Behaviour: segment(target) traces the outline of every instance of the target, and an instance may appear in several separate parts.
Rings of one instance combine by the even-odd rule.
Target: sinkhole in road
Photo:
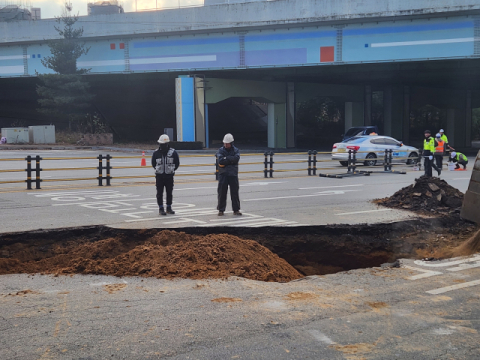
[[[433,251],[456,246],[472,235],[477,228],[470,224],[459,221],[458,216],[420,219],[383,224],[294,227],[234,228],[229,227],[213,228],[183,228],[177,231],[162,229],[116,229],[100,226],[35,231],[0,235],[0,274],[33,273],[60,275],[73,274],[96,274],[120,276],[139,276],[171,279],[176,278],[204,279],[237,276],[255,280],[287,282],[308,275],[322,275],[360,268],[374,267],[399,258],[415,258],[427,256]]]

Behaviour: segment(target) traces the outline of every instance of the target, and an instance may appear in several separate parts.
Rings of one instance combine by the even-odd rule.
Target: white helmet
[[[224,136],[223,143],[230,143],[234,142],[234,139],[232,134],[228,133]]]
[[[439,132],[440,133],[444,133],[444,129],[440,129]]]
[[[161,144],[169,143],[170,141],[169,136],[165,134],[164,134],[160,136],[158,140],[158,143]]]
[[[441,134],[439,133],[437,133],[436,136],[436,138],[441,138]]]
[[[452,152],[451,154],[451,158],[452,158],[456,157],[457,153],[456,152]]]

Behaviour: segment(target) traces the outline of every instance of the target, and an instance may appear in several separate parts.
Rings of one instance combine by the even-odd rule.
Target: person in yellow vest
[[[445,145],[445,153],[446,153],[451,150],[451,151],[455,151],[449,144],[448,139],[444,132],[444,129],[440,129],[439,132],[439,133],[441,136],[442,141],[444,141]]]
[[[463,154],[459,152],[452,152],[450,156],[451,161],[453,161],[456,165],[456,169],[460,169],[460,165],[462,165],[464,170],[466,170],[466,166],[468,163],[468,158]]]
[[[442,140],[441,135],[442,134],[438,133],[436,135],[436,142],[434,158],[436,163],[437,168],[441,170],[443,166],[443,159],[445,152],[445,141]]]
[[[431,135],[430,130],[425,130],[424,134],[425,136],[423,151],[424,162],[425,172],[425,176],[432,177],[432,166],[437,172],[439,176],[441,173],[441,169],[437,168],[433,160],[433,155],[435,152],[435,139]]]

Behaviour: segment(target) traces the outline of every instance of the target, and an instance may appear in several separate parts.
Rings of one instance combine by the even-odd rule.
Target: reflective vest
[[[435,149],[435,154],[439,155],[443,155],[445,148],[445,142],[442,140],[437,138],[437,145]]]
[[[432,137],[428,137],[430,138],[424,140],[424,151],[429,151],[432,155],[435,151],[435,141]]]
[[[445,142],[447,145],[448,143],[448,139],[446,135],[444,133],[441,137],[441,140]]]
[[[173,156],[175,149],[171,148],[170,148],[166,156],[161,155],[160,157],[156,159],[156,163],[155,172],[157,174],[162,174],[171,175],[175,173],[175,162]]]
[[[457,162],[460,161],[468,162],[468,159],[464,154],[457,152],[455,159]]]

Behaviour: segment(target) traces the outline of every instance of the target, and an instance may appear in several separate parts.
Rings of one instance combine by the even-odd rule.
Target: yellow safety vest
[[[459,161],[460,160],[460,156],[463,161],[467,161],[468,163],[468,159],[464,154],[457,152],[456,157],[455,156],[456,161]]]
[[[429,151],[433,154],[435,151],[435,142],[433,138],[432,137],[428,137],[430,138],[424,140],[424,149],[425,151]]]
[[[444,133],[441,137],[441,140],[445,142],[446,143],[448,143],[448,139],[446,135]]]

